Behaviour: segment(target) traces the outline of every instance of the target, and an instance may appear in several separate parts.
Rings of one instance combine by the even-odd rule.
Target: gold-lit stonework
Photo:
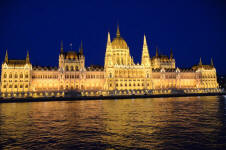
[[[57,97],[83,95],[95,96],[98,95],[116,95],[149,94],[189,93],[197,93],[220,92],[219,86],[217,82],[216,71],[211,58],[211,65],[203,65],[201,59],[198,65],[196,65],[189,69],[183,69],[176,67],[172,51],[170,51],[170,56],[162,55],[159,54],[158,49],[156,49],[155,56],[150,57],[145,34],[144,37],[141,64],[135,64],[133,58],[130,54],[129,46],[127,44],[120,34],[119,28],[117,28],[116,36],[111,42],[110,33],[108,35],[105,57],[104,67],[92,65],[88,67],[85,67],[85,57],[83,53],[83,49],[82,42],[79,52],[73,51],[69,51],[65,52],[62,43],[59,58],[59,67],[46,67],[34,66],[30,63],[29,52],[25,60],[12,60],[8,59],[8,52],[6,51],[5,59],[2,65],[1,76],[1,97]]]

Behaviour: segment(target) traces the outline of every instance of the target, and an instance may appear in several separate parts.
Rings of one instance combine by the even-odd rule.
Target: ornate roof
[[[57,67],[45,66],[33,66],[33,70],[37,70],[48,71],[56,71],[59,69]]]
[[[27,64],[31,64],[30,63],[26,63],[26,60],[7,60],[9,61],[5,62],[8,66],[19,67],[23,67]]]
[[[193,66],[192,69],[196,70],[202,68],[206,69],[207,70],[215,69],[214,68],[214,66],[210,65],[195,65],[197,66]]]
[[[104,67],[99,65],[90,65],[89,68],[88,66],[86,70],[89,71],[103,71],[104,69]]]
[[[159,59],[163,61],[169,61],[170,60],[168,56],[164,55],[160,55],[158,56],[153,56],[152,59]]]

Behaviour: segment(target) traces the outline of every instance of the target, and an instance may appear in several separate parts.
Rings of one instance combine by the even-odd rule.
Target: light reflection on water
[[[5,149],[88,149],[134,149],[138,148],[147,149],[220,149],[226,146],[226,101],[224,97],[208,96],[210,97],[195,97],[173,98],[163,98],[116,100],[99,100],[85,101],[63,102],[44,102],[22,103],[16,103],[0,104],[0,145]]]

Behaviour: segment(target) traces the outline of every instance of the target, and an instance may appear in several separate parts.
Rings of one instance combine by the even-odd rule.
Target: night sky
[[[115,36],[118,22],[120,28],[121,36],[125,39],[136,62],[140,62],[144,35],[146,33],[149,50],[151,56],[155,55],[155,49],[157,46],[162,54],[169,54],[172,47],[176,62],[176,66],[186,68],[198,63],[201,56],[204,64],[209,64],[212,56],[216,69],[219,74],[226,74],[226,2],[222,0],[135,0],[64,0],[56,0],[52,1],[44,0],[0,0],[0,61],[2,62],[4,58],[7,47],[10,59],[22,59],[26,57],[26,51],[29,50],[32,64],[44,66],[58,66],[58,57],[60,50],[60,41],[63,39],[65,50],[71,50],[70,43],[72,43],[72,49],[78,51],[82,39],[84,51],[86,58],[86,66],[93,64],[103,65],[107,39],[107,32],[110,31],[112,40]]]

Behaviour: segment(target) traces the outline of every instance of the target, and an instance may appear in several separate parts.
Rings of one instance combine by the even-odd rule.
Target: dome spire
[[[120,33],[119,26],[117,23],[117,30],[116,37],[120,37]]]

